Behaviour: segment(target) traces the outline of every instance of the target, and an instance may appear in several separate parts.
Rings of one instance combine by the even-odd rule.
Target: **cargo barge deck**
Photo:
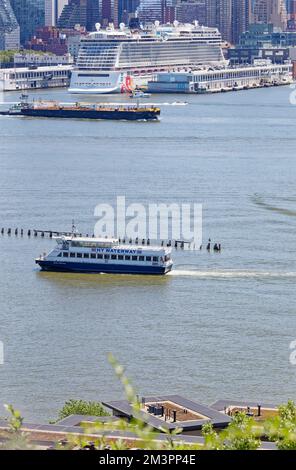
[[[63,104],[56,102],[49,102],[39,101],[30,103],[26,102],[21,102],[14,105],[8,110],[0,111],[0,115],[53,118],[81,119],[104,120],[130,120],[135,121],[140,120],[153,121],[158,120],[160,114],[160,110],[157,106],[149,105],[145,106],[140,104],[132,105],[112,104],[114,105],[100,104],[75,103],[74,105],[68,104]]]

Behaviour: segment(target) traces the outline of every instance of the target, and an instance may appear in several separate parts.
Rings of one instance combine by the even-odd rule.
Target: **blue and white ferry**
[[[41,256],[35,260],[42,270],[51,271],[73,272],[86,273],[104,273],[137,274],[162,275],[167,273],[172,269],[173,263],[171,257],[171,247],[143,245],[120,244],[118,239],[69,236],[61,236],[59,237],[54,237],[57,243],[54,249],[47,254]]]

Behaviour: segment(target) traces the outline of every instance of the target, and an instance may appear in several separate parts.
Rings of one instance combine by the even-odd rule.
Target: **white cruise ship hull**
[[[70,94],[102,94],[125,93],[129,93],[134,90],[138,86],[143,86],[147,85],[153,74],[147,74],[140,76],[131,75],[121,72],[107,72],[103,74],[88,73],[84,74],[78,71],[72,71],[70,86],[68,90]]]

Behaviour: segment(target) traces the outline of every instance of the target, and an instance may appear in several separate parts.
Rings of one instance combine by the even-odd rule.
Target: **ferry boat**
[[[222,50],[222,44],[221,35],[216,28],[202,26],[196,21],[192,24],[179,24],[177,20],[172,24],[160,25],[158,21],[153,25],[148,26],[144,29],[131,30],[121,23],[119,29],[115,29],[112,25],[105,29],[101,29],[100,23],[96,25],[96,31],[81,39],[76,66],[72,72],[69,92],[83,94],[130,92],[135,88],[145,86],[152,75],[158,72],[170,71],[206,65],[220,65],[226,63]]]
[[[171,247],[140,245],[130,245],[120,244],[118,239],[95,238],[87,237],[59,236],[61,237],[54,237],[57,243],[53,250],[48,253],[36,258],[35,263],[39,265],[42,270],[49,271],[87,273],[107,273],[130,274],[164,275],[172,269],[173,263],[171,257]]]
[[[160,113],[160,108],[150,105],[145,106],[140,104],[132,105],[99,103],[101,104],[74,103],[76,104],[64,104],[54,101],[37,101],[30,103],[24,101],[12,106],[8,111],[0,111],[0,115],[37,117],[56,118],[84,119],[109,120],[144,120],[149,121],[158,120]]]

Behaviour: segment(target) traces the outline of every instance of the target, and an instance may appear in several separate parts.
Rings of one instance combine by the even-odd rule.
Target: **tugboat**
[[[171,247],[155,246],[128,245],[120,244],[118,239],[107,238],[79,237],[73,235],[69,236],[64,236],[54,237],[57,243],[56,247],[48,253],[35,259],[35,263],[39,265],[42,270],[49,271],[87,273],[138,274],[159,275],[163,275],[167,273],[172,269],[173,263],[171,257]]]
[[[69,104],[63,104],[56,101],[34,101],[30,103],[26,101],[22,101],[14,105],[7,111],[0,111],[0,115],[17,116],[42,117],[51,118],[89,119],[102,120],[144,120],[149,121],[154,120],[158,120],[160,113],[160,108],[150,105],[145,106],[138,103],[134,105],[98,103],[96,104],[81,103]]]

